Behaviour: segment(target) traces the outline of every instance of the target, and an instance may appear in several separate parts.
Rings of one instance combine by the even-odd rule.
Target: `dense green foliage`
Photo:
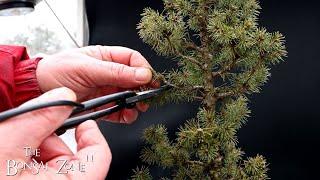
[[[172,171],[171,179],[247,179],[254,180],[267,179],[267,164],[262,156],[243,159],[243,153],[237,146],[237,130],[244,124],[250,113],[246,95],[259,92],[262,85],[268,81],[270,66],[279,63],[286,54],[284,43],[284,38],[279,32],[271,33],[267,32],[265,28],[258,27],[257,20],[260,8],[257,0],[164,0],[164,10],[160,12],[149,8],[145,9],[138,27],[140,37],[160,55],[170,57],[179,63],[181,69],[157,75],[158,80],[173,86],[172,90],[160,97],[157,101],[166,102],[200,101],[201,105],[197,117],[187,121],[179,130],[175,141],[168,139],[166,128],[161,125],[153,126],[145,130],[144,139],[148,145],[143,151],[141,157],[143,161],[150,165],[157,165]],[[136,169],[133,179],[151,179],[152,177],[147,168]]]

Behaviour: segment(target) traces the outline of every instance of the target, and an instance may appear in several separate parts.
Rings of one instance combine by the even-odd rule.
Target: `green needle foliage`
[[[143,12],[141,21],[138,26],[139,34],[143,41],[150,45],[159,55],[170,57],[179,63],[180,68],[167,73],[156,74],[156,80],[172,85],[174,88],[157,99],[157,102],[168,102],[195,101],[202,102],[196,117],[186,122],[179,130],[175,141],[168,139],[166,128],[162,125],[153,126],[147,129],[144,134],[144,139],[148,146],[143,150],[141,158],[147,164],[160,166],[172,172],[170,179],[211,179],[256,180],[267,179],[267,164],[264,158],[260,155],[248,158],[243,157],[243,153],[237,146],[237,132],[249,116],[248,101],[247,95],[260,92],[261,87],[266,83],[270,74],[270,67],[282,61],[286,54],[284,43],[284,37],[278,32],[270,33],[264,28],[258,27],[258,16],[260,8],[258,0],[163,0],[164,8],[162,12],[147,8]],[[133,179],[152,179],[150,173],[147,168],[136,169]]]

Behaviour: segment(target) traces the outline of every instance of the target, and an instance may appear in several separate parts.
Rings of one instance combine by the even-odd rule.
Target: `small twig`
[[[218,99],[220,99],[230,96],[235,95],[235,92],[222,92],[224,93],[219,93],[216,95]]]
[[[228,71],[230,71],[233,67],[234,69],[234,67],[240,58],[240,56],[235,50],[235,48],[232,44],[232,51],[234,54],[234,58],[229,65],[225,66],[222,70],[215,72],[211,73],[213,74],[213,77],[215,77],[219,75],[220,76],[221,76]]]
[[[263,61],[263,57],[260,53],[260,57],[257,63],[251,70],[249,74],[249,76],[245,83],[243,84],[247,84],[252,77],[253,75],[257,70],[259,66],[260,66]]]
[[[195,90],[199,89],[200,90],[204,90],[204,86],[193,86],[192,89]]]
[[[174,52],[176,54],[182,58],[186,59],[190,61],[198,66],[202,69],[202,64],[198,61],[195,59],[188,56],[183,55],[182,53],[175,48],[173,46],[171,42],[169,37],[167,36],[164,37],[167,39],[167,40],[171,48]]]
[[[193,161],[187,160],[186,162],[190,164],[197,164],[195,165],[205,166],[205,164],[203,162],[199,161]]]
[[[186,48],[190,48],[196,50],[196,51],[200,51],[202,49],[200,48],[194,44],[195,43],[189,42],[187,40],[186,44]]]
[[[238,91],[234,91],[219,93],[216,95],[218,99],[222,99],[230,96],[234,96],[238,94],[244,93],[248,88],[248,84],[250,80],[253,76],[254,74],[257,70],[263,61],[263,57],[260,53],[260,57],[257,63],[251,70],[249,74],[249,76],[245,82],[241,85]]]
[[[196,96],[192,98],[194,98],[194,99],[199,101],[203,101],[204,98],[199,96]]]

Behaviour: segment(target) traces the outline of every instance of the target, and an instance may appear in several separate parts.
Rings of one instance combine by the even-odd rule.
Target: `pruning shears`
[[[55,106],[73,106],[74,108],[71,114],[68,119],[66,119],[62,126],[56,130],[56,134],[60,135],[64,134],[67,130],[75,127],[85,121],[90,120],[97,120],[97,119],[121,110],[125,108],[133,108],[137,103],[154,97],[159,95],[159,94],[172,88],[172,86],[168,85],[164,85],[159,88],[155,89],[138,92],[132,91],[128,91],[120,92],[96,98],[80,103],[69,101],[62,100],[49,102],[26,106],[17,107],[4,112],[0,113],[0,122],[4,121],[15,116],[21,115],[21,114],[40,109]],[[82,115],[79,114],[89,110],[91,110],[107,104],[111,103],[113,102],[116,104],[106,109],[101,110]]]

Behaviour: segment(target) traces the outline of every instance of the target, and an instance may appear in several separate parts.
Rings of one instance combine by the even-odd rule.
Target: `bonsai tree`
[[[244,158],[243,153],[237,146],[237,131],[246,121],[250,113],[247,95],[258,93],[270,75],[270,67],[280,62],[286,54],[284,43],[284,37],[278,32],[270,33],[264,28],[258,27],[258,17],[260,6],[256,0],[163,0],[164,8],[161,12],[147,8],[143,12],[141,21],[138,26],[139,34],[143,41],[150,45],[159,55],[170,57],[178,63],[180,68],[167,73],[155,74],[155,79],[165,84],[170,84],[173,88],[155,101],[166,102],[197,101],[201,104],[197,116],[187,122],[178,130],[176,140],[168,139],[166,128],[162,125],[155,125],[145,130],[143,138],[148,145],[143,149],[141,157],[144,162],[150,165],[156,165],[167,169],[171,174],[170,179],[250,179],[254,180],[267,179],[267,164],[264,158],[259,155],[255,157]],[[134,179],[152,179],[147,168],[135,169]]]

